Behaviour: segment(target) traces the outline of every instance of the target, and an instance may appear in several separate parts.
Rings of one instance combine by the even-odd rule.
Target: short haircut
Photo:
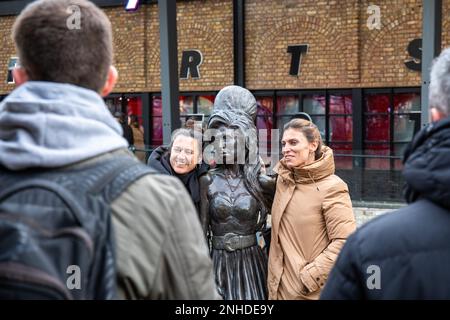
[[[106,81],[109,68],[112,64],[113,52],[111,24],[105,13],[91,2],[86,0],[39,0],[28,5],[17,18],[14,24],[12,34],[16,47],[21,67],[25,69],[30,80],[68,83],[100,92]],[[78,10],[80,19],[79,28],[72,28],[70,23]]]
[[[446,48],[435,60],[432,67],[430,76],[429,99],[429,104],[430,108],[435,108],[445,116],[450,116],[450,48]]]
[[[193,139],[196,141],[197,149],[197,150],[201,156],[202,152],[202,145],[201,140],[202,134],[192,129],[183,128],[179,128],[172,132],[171,141],[169,148],[169,152],[170,152],[175,141],[179,136],[188,137]]]
[[[317,142],[318,146],[315,152],[315,158],[316,160],[320,158],[322,154],[322,148],[323,142],[319,131],[316,125],[311,122],[307,120],[298,118],[294,118],[284,125],[284,131],[288,129],[295,129],[303,133],[309,143]]]

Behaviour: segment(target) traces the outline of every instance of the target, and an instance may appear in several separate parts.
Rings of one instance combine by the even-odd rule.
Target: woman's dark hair
[[[296,118],[291,120],[284,125],[284,131],[288,129],[295,129],[303,133],[309,143],[317,142],[318,144],[317,148],[315,152],[315,160],[319,159],[322,155],[322,148],[323,142],[319,131],[316,125],[309,121],[308,120]]]
[[[130,121],[131,125],[132,126],[136,128],[139,128],[139,120],[137,115],[133,114],[132,114],[128,117],[130,117]]]

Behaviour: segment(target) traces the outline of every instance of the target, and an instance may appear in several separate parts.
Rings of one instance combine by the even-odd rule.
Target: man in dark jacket
[[[15,82],[18,86],[0,105],[0,166],[18,174],[25,170],[46,170],[57,172],[63,168],[72,168],[82,171],[92,165],[127,157],[132,161],[137,161],[127,149],[127,144],[122,135],[122,129],[109,112],[102,98],[111,92],[117,80],[117,71],[112,65],[113,56],[111,24],[106,15],[92,3],[86,0],[40,0],[29,4],[17,18],[13,28],[13,36],[21,63],[21,67],[13,70]],[[150,299],[214,299],[219,298],[214,280],[211,261],[194,206],[188,194],[177,179],[158,174],[152,174],[139,177],[111,202],[112,222],[114,227],[119,296],[123,298]],[[72,25],[74,6],[79,12],[81,30]]]
[[[430,94],[429,98],[431,123],[417,134],[405,153],[403,174],[406,181],[405,196],[409,205],[393,213],[389,213],[366,224],[348,239],[330,275],[321,297],[323,299],[450,299],[450,122],[450,49],[446,49],[434,63],[431,73]]]

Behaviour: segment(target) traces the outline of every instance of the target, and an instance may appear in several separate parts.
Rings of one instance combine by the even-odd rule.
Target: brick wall
[[[357,61],[358,37],[358,11],[354,9],[353,1],[346,1],[345,5],[340,1],[315,1],[311,0],[299,1],[247,0],[246,9],[246,37],[247,55],[246,74],[247,86],[252,89],[263,89],[335,87],[352,86],[358,75]],[[289,75],[289,69],[291,61],[291,54],[287,53],[287,45],[304,44],[309,44],[309,52],[302,58],[301,71],[298,77]]]
[[[247,86],[252,89],[319,88],[414,86],[420,85],[420,73],[407,69],[404,64],[409,58],[406,48],[410,41],[421,36],[421,0],[373,1],[360,0],[322,1],[305,0],[300,1],[248,0],[246,10],[247,72]],[[286,52],[287,45],[309,43],[309,53],[302,58],[301,72],[298,77],[288,75],[292,55]],[[370,15],[367,11],[370,4],[378,5],[381,10],[381,28],[370,30],[367,26],[367,21]]]
[[[446,46],[450,46],[450,14],[449,16],[450,10],[450,0],[443,0],[442,15],[442,48],[445,48]]]
[[[361,81],[360,85],[364,87],[379,87],[420,86],[421,76],[420,72],[410,70],[403,64],[407,61],[411,59],[407,51],[407,47],[410,41],[417,38],[421,38],[422,30],[422,10],[421,6],[422,0],[395,0],[373,1],[363,0],[360,6],[361,17],[360,22],[360,59]],[[367,9],[370,4],[375,4],[380,6],[381,12],[381,26],[380,30],[375,29],[371,30],[367,27],[367,20],[369,16]]]
[[[179,28],[180,48],[187,49],[199,49],[203,54],[203,62],[201,66],[201,80],[182,80],[180,84],[180,90],[220,90],[223,86],[233,84],[234,77],[233,72],[234,68],[233,59],[233,0],[212,0],[209,5],[203,6],[204,1],[190,2],[179,3],[179,24],[183,27]],[[181,57],[181,52],[179,52],[179,61]],[[155,40],[158,41],[159,37]]]
[[[420,86],[420,73],[405,68],[404,62],[410,59],[406,49],[412,39],[421,37],[422,0],[300,0],[247,0],[245,12],[246,18],[246,75],[247,87],[254,90],[263,89],[385,87]],[[178,52],[180,65],[182,50],[197,49],[203,53],[203,63],[200,68],[201,79],[180,80],[180,91],[215,91],[233,82],[233,33],[232,0],[193,0],[178,2]],[[157,5],[146,5],[136,12],[127,14],[122,7],[104,9],[112,22],[114,35],[115,61],[120,77],[115,92],[151,92],[160,91],[159,29]],[[0,17],[0,94],[9,93],[14,87],[5,83],[7,65],[10,57],[16,54],[9,34],[15,17]],[[299,77],[289,75],[291,56],[287,51],[287,45],[309,43],[309,53],[302,58],[301,72]],[[370,4],[381,6],[381,29],[369,30],[366,24],[369,17],[367,9]],[[450,26],[450,0],[443,0],[443,48],[450,43],[450,35],[447,31]]]
[[[119,80],[114,91],[117,92],[137,92],[145,90],[147,82],[145,71],[146,66],[145,63],[146,59],[145,52],[146,46],[144,45],[145,33],[145,17],[149,8],[144,7],[135,12],[126,12],[121,8],[107,8],[104,10],[112,23],[114,46],[114,62],[119,74]]]
[[[203,55],[203,62],[200,68],[201,79],[194,79],[180,80],[180,90],[199,91],[214,91],[233,83],[233,19],[232,0],[194,0],[177,3],[178,37],[178,63],[180,67],[182,50],[196,49],[201,51]],[[160,91],[159,22],[157,5],[145,5],[135,12],[125,12],[122,7],[104,9],[112,23],[114,39],[115,64],[119,72],[119,81],[114,92],[151,92]],[[14,17],[0,17],[0,37],[1,41],[0,53],[0,95],[10,92],[15,86],[5,84],[6,70],[10,57],[15,55],[14,45],[10,39],[11,27],[14,21]]]
[[[0,94],[8,93],[13,90],[15,86],[10,84],[6,84],[7,74],[7,70],[10,58],[16,55],[14,45],[11,36],[11,32],[12,26],[14,22],[14,17],[0,17],[0,80]]]

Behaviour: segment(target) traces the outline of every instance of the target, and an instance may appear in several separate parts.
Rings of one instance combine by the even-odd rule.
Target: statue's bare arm
[[[207,236],[207,233],[209,228],[210,218],[209,211],[209,207],[208,190],[210,185],[212,181],[212,176],[208,173],[201,176],[199,181],[200,187],[200,220],[205,236]]]

